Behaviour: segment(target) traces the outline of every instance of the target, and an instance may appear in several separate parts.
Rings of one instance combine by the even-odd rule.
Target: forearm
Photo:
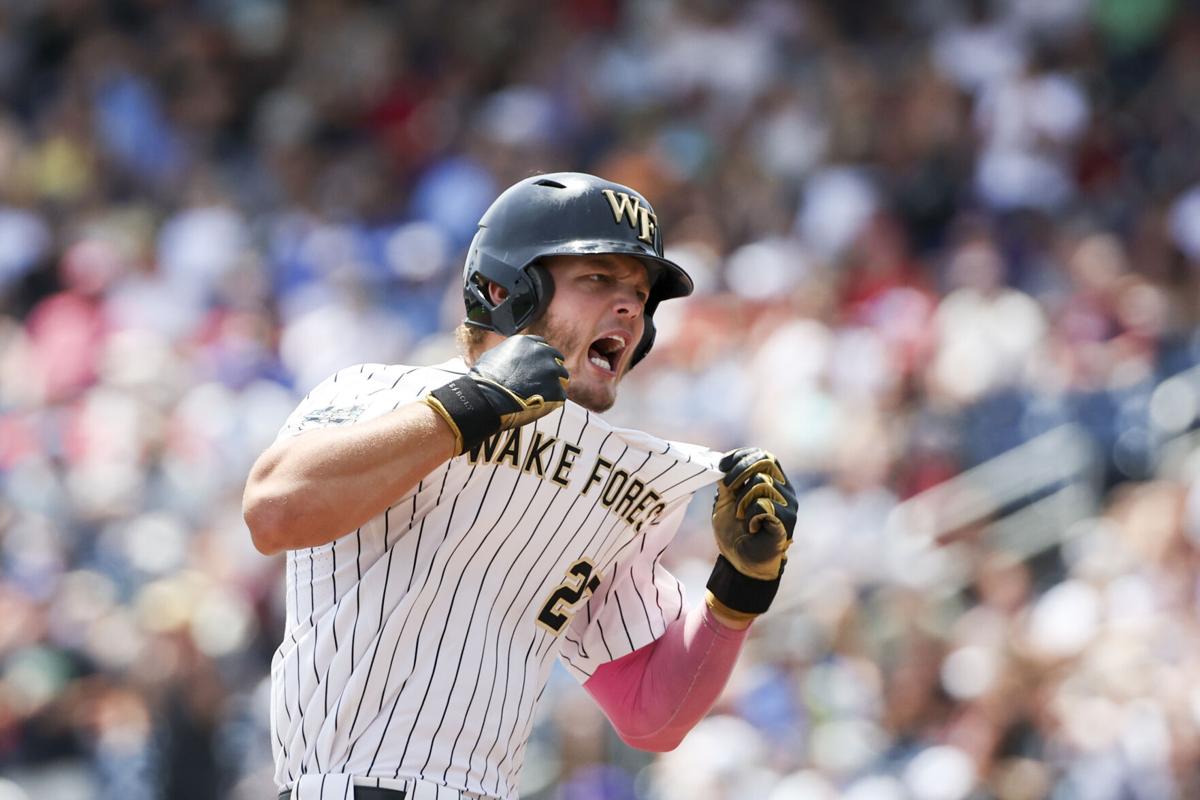
[[[735,630],[721,623],[703,603],[668,627],[664,635],[651,644],[599,668],[584,686],[602,708],[623,740],[632,746],[647,750],[660,751],[673,749],[693,726],[709,711],[725,686],[747,634],[746,628]]]
[[[378,418],[357,424],[313,430],[276,443],[261,455],[250,472],[243,499],[243,513],[256,547],[265,554],[324,544],[378,516],[428,474],[454,455],[455,437],[447,425],[426,403],[414,402]]]

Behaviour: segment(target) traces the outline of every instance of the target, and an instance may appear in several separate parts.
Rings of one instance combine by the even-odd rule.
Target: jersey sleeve
[[[631,543],[629,556],[618,559],[611,568],[612,574],[604,577],[603,585],[576,614],[559,639],[559,659],[581,683],[587,680],[600,665],[617,659],[649,644],[664,634],[670,623],[682,616],[687,605],[683,585],[661,563],[661,558],[681,523],[691,495],[676,501],[637,543]]]
[[[450,376],[431,375],[438,370],[397,365],[359,364],[340,370],[315,387],[298,405],[285,422],[277,438],[281,440],[309,430],[366,421],[380,416],[418,398],[428,388],[450,379]]]

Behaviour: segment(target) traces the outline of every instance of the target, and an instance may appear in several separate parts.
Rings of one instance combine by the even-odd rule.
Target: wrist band
[[[733,611],[748,614],[761,614],[768,609],[776,594],[780,583],[780,577],[768,581],[752,578],[739,572],[723,555],[719,555],[706,587],[720,604]]]
[[[736,611],[723,604],[715,597],[711,591],[705,591],[705,603],[710,613],[714,617],[717,624],[724,628],[728,629],[727,620],[742,622],[751,622],[759,616],[759,614]]]
[[[461,440],[459,455],[477,446],[485,439],[498,431],[502,425],[500,416],[486,399],[479,387],[471,379],[455,380],[431,391],[430,395],[441,407],[455,427]]]

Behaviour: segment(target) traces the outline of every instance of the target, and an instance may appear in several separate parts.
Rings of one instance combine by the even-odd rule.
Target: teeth
[[[601,345],[611,343],[615,346],[607,348],[610,352],[615,351],[623,350],[627,344],[623,336],[616,335],[610,335],[598,340],[596,344]]]
[[[611,370],[611,367],[608,361],[604,357],[594,355],[589,357],[589,360],[594,364],[606,370]]]

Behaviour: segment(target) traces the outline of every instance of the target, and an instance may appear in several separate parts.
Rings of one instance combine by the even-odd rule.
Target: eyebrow
[[[637,271],[612,257],[598,254],[587,256],[585,264],[593,266],[601,267],[613,272],[619,272],[639,275]],[[639,287],[648,292],[652,289],[652,283],[649,276],[649,268],[642,264],[643,270],[640,274]]]

